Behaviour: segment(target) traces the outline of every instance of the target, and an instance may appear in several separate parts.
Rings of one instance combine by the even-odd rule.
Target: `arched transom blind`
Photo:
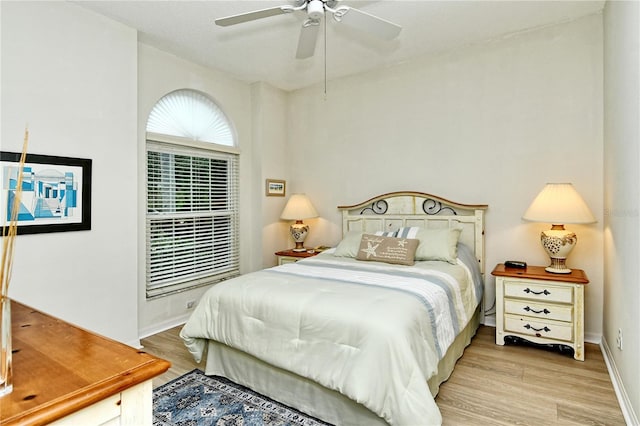
[[[194,90],[182,89],[167,94],[159,100],[150,113],[147,124],[147,132],[182,137],[203,142],[209,142],[227,146],[235,146],[232,129],[229,121],[220,108],[206,95]]]
[[[211,145],[211,149],[203,148],[203,143],[191,147],[182,140],[178,143],[169,143],[165,137],[160,141],[154,139],[161,129],[149,124],[146,145],[146,186],[147,200],[146,223],[146,294],[148,298],[160,296],[216,282],[239,274],[239,193],[238,154],[214,149],[217,145]],[[213,110],[205,113],[186,101],[184,111],[177,107],[180,103],[174,104],[175,110],[165,109],[163,114],[173,111],[178,117],[173,120],[166,119],[164,123],[180,123],[184,132],[162,133],[161,136],[191,137],[199,133],[196,129],[207,129],[208,138],[213,138],[219,146],[224,132],[212,132],[213,127],[221,128],[225,126],[211,126]],[[234,146],[230,125],[226,124],[228,145]],[[199,136],[193,142],[205,142]],[[159,103],[165,104],[164,97]],[[194,92],[199,97],[207,97]],[[212,106],[205,102],[203,106]]]

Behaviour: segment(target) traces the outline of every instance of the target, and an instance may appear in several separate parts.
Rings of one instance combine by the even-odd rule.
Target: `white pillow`
[[[432,260],[445,261],[453,264],[457,264],[457,246],[462,228],[433,228],[411,227],[399,228],[395,236],[399,238],[417,238],[420,242],[415,254],[415,260]]]
[[[355,258],[358,252],[363,233],[364,232],[358,231],[349,231],[342,240],[337,246],[333,255],[340,257],[351,257]]]

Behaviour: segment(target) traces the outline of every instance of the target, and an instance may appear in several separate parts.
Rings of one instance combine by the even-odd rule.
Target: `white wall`
[[[137,202],[136,79],[136,31],[66,2],[2,2],[1,150],[21,151],[25,123],[29,125],[30,137],[29,153],[88,158],[93,159],[92,200],[92,230],[86,231],[18,236],[10,296],[35,308],[110,337],[134,345],[138,343],[137,302],[137,263],[136,236],[138,231],[135,206]]]
[[[280,215],[291,192],[292,182],[289,175],[290,165],[287,147],[288,136],[287,131],[288,126],[287,113],[288,93],[263,82],[252,84],[254,160],[253,171],[260,178],[260,182],[254,195],[254,200],[261,203],[261,216],[259,221],[262,245],[257,238],[254,243],[259,250],[258,254],[262,259],[262,268],[276,265],[275,252],[282,250],[293,245],[288,229],[288,223],[279,219]],[[285,196],[265,196],[265,183],[266,179],[286,180]]]
[[[605,258],[604,293],[604,328],[603,345],[611,358],[615,378],[620,379],[620,393],[628,424],[637,424],[640,413],[640,365],[637,358],[640,353],[640,315],[638,309],[640,302],[640,191],[640,130],[639,126],[640,108],[640,3],[627,1],[610,1],[605,5],[604,20],[604,92],[604,196],[605,226],[604,230]],[[616,344],[619,328],[623,335],[623,345],[621,351]]]
[[[245,232],[245,230],[260,229],[261,217],[259,200],[255,199],[256,186],[259,179],[259,173],[254,170],[252,131],[252,94],[250,85],[234,79],[223,73],[208,69],[192,63],[144,44],[139,44],[138,51],[138,157],[145,159],[145,135],[146,123],[150,112],[155,104],[161,97],[174,90],[185,88],[199,90],[211,96],[228,117],[235,129],[240,154],[240,224],[242,231],[240,245],[241,273],[261,268],[262,262],[258,232]],[[203,287],[170,296],[147,300],[145,294],[145,251],[144,214],[146,207],[144,181],[145,170],[142,161],[139,165],[137,185],[138,193],[139,224],[138,241],[138,262],[140,266],[137,283],[139,306],[140,335],[145,336],[185,321],[190,312],[186,307],[187,301],[197,301],[201,295],[209,287]]]
[[[568,260],[569,267],[584,269],[591,281],[586,291],[586,331],[588,338],[598,341],[602,331],[603,253],[602,230],[602,16],[594,15],[572,22],[466,47],[413,61],[391,68],[329,82],[326,101],[320,85],[290,93],[289,112],[289,154],[294,187],[310,196],[321,216],[308,237],[310,244],[335,244],[340,238],[341,224],[337,205],[353,204],[385,192],[403,190],[424,191],[460,202],[488,204],[486,231],[489,305],[493,300],[494,281],[489,273],[495,264],[508,259],[522,259],[534,265],[546,264],[548,259],[539,242],[539,232],[551,225],[524,223],[520,217],[546,182],[573,182],[599,221],[596,225],[567,227],[577,232],[579,243]]]

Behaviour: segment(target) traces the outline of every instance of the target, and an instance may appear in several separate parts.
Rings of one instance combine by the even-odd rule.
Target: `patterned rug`
[[[202,425],[231,426],[323,426],[328,424],[279,403],[225,378],[217,376],[207,376],[201,371],[196,369],[153,390],[153,400],[154,426],[198,426]]]

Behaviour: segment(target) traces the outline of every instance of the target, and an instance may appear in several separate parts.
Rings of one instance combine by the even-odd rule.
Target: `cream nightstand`
[[[529,266],[525,269],[507,268],[502,264],[498,264],[492,272],[496,279],[496,344],[504,345],[506,337],[511,336],[539,344],[568,346],[573,349],[575,359],[584,361],[584,287],[589,282],[584,271],[575,269],[569,274],[555,274],[546,272],[543,266]]]
[[[302,259],[314,256],[318,254],[318,252],[314,251],[312,253],[308,251],[297,252],[290,249],[289,250],[285,250],[277,252],[275,254],[278,260],[278,265],[283,265],[283,264],[296,262]]]

